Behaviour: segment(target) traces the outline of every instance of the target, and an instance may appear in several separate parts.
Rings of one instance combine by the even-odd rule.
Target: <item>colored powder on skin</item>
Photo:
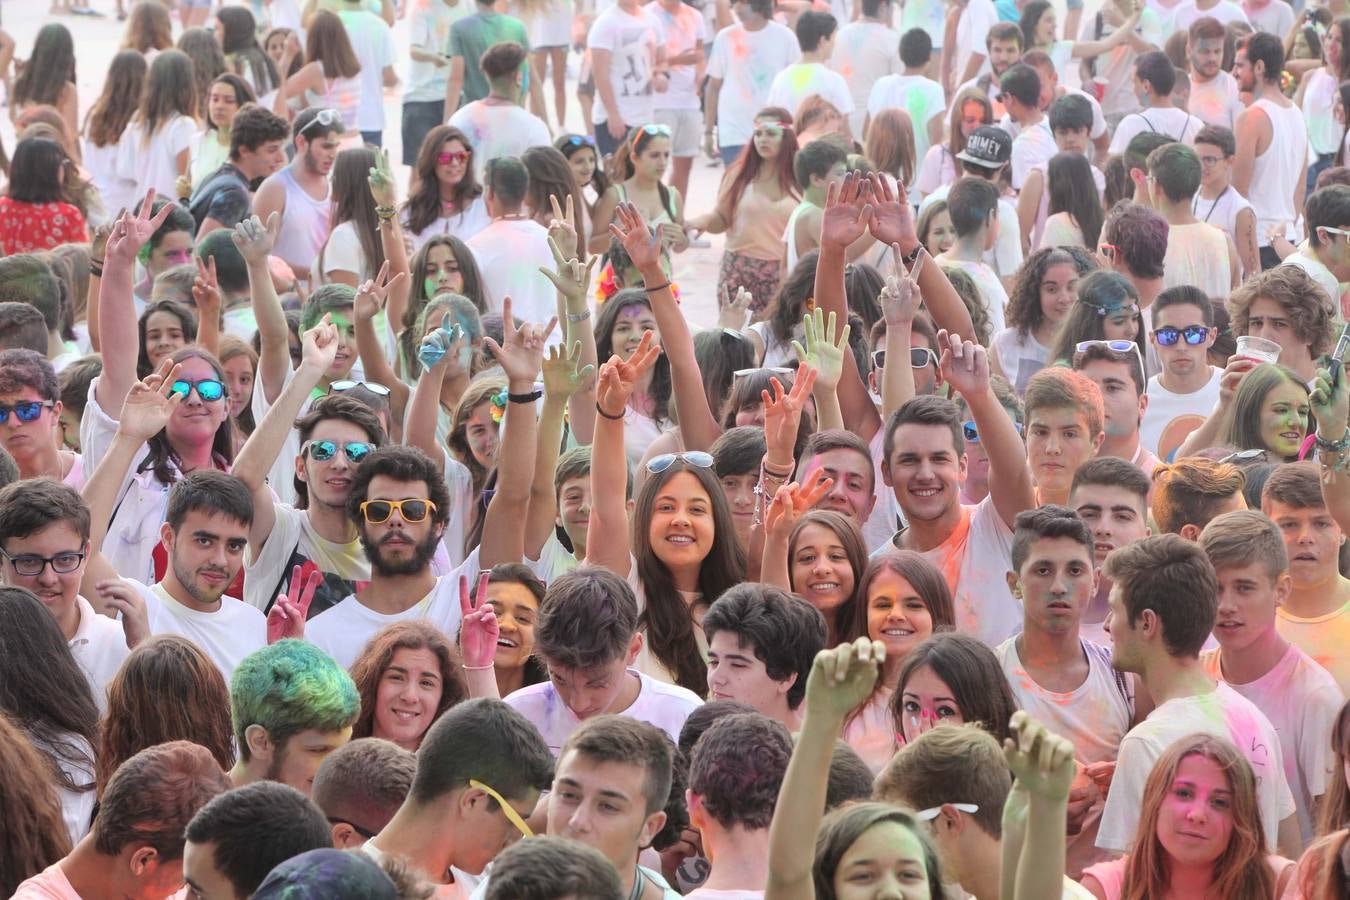
[[[424,295],[429,298],[434,296],[437,292],[438,284],[438,280],[431,277],[426,277],[424,281]]]

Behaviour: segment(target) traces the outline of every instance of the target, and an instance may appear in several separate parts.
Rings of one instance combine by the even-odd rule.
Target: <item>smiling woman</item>
[[[1307,432],[1310,410],[1308,389],[1294,371],[1281,365],[1263,364],[1251,370],[1243,379],[1234,397],[1229,426],[1220,443],[1238,450],[1267,450],[1271,455],[1286,461],[1296,460]]]
[[[383,738],[409,750],[416,750],[427,730],[449,708],[467,697],[467,692],[459,671],[459,657],[449,639],[426,620],[395,622],[374,636],[351,667],[351,674],[361,698],[361,712],[353,728],[352,738],[371,737]]]

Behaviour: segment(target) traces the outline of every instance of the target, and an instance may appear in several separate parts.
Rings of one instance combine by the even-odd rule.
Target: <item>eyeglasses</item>
[[[296,135],[297,137],[304,134],[308,131],[316,124],[321,124],[326,128],[330,128],[336,125],[341,125],[341,118],[339,113],[335,109],[329,108],[319,109],[316,117],[299,130]]]
[[[938,817],[942,810],[942,806],[937,806],[922,810],[914,814],[913,818],[917,821],[922,822],[929,822]],[[950,804],[945,804],[961,812],[972,815],[979,811],[980,807],[976,804],[966,803],[954,803]]]
[[[378,383],[349,380],[340,380],[330,384],[329,393],[342,393],[359,387],[363,387],[372,393],[384,397],[389,396],[391,392],[390,388]]]
[[[330,440],[312,440],[306,442],[302,447],[302,455],[307,454],[312,460],[321,462],[331,460],[336,454],[340,446],[347,459],[353,463],[358,464],[375,449],[373,444],[366,442],[345,442],[341,444]]]
[[[909,353],[911,367],[915,369],[922,369],[930,365],[938,366],[938,356],[932,349],[924,347],[911,347]],[[886,350],[877,350],[872,352],[871,357],[874,368],[885,369]]]
[[[458,164],[464,164],[470,157],[470,152],[466,151],[448,151],[439,153],[437,157],[437,163],[441,165]]]
[[[980,443],[980,438],[975,421],[967,421],[962,423],[962,429],[965,440],[970,443]],[[1022,423],[1014,421],[1014,426],[1019,435],[1022,433],[1023,429]]]
[[[193,381],[182,379],[173,382],[171,390],[186,399],[194,389],[201,400],[205,402],[213,402],[221,400],[224,394],[224,386],[221,381],[214,379],[205,379]]]
[[[646,467],[647,472],[651,474],[659,474],[665,471],[678,461],[682,461],[697,468],[711,468],[714,463],[713,457],[705,451],[688,451],[680,453],[673,453],[657,455],[647,462]]]
[[[420,523],[437,510],[436,504],[428,500],[410,498],[399,500],[370,500],[361,503],[359,508],[366,522],[370,524],[381,524],[388,520],[396,509],[404,521],[411,524]]]
[[[54,409],[54,403],[41,401],[19,401],[11,406],[0,404],[0,425],[8,422],[11,411],[15,414],[21,423],[30,423],[37,420],[41,415],[43,409]]]
[[[1228,158],[1225,156],[1221,156],[1203,155],[1198,157],[1202,167],[1207,167],[1214,166]]]
[[[793,374],[793,370],[786,367],[755,367],[735,370],[733,374],[733,379],[738,379],[750,375],[758,373],[768,373],[772,375],[784,376]]]
[[[668,138],[672,136],[672,130],[669,125],[652,123],[641,126],[641,131],[650,136],[663,136]]]
[[[1171,326],[1163,326],[1155,329],[1153,333],[1160,345],[1169,347],[1175,345],[1180,338],[1184,338],[1186,345],[1197,346],[1205,341],[1210,331],[1209,327],[1201,325],[1191,325],[1181,329]]]
[[[584,146],[588,146],[593,148],[597,145],[594,137],[587,135],[571,135],[563,140],[563,145],[570,148],[579,148]]]
[[[331,824],[344,824],[350,827],[357,833],[367,840],[373,839],[376,835],[376,833],[368,830],[348,820],[329,816],[326,820]]]
[[[497,802],[506,818],[518,829],[523,837],[529,838],[534,837],[534,832],[517,811],[493,788],[475,779],[469,779],[468,783],[470,787],[481,790]]]
[[[1136,342],[1117,338],[1116,340],[1090,340],[1078,342],[1075,347],[1076,352],[1073,361],[1074,370],[1080,369],[1085,362],[1083,355],[1089,350],[1095,347],[1105,348],[1111,354],[1132,354],[1139,367],[1141,393],[1147,393],[1148,376],[1143,356]],[[1128,361],[1115,359],[1111,357],[1113,361]]]
[[[27,577],[35,577],[40,576],[49,563],[56,574],[69,574],[77,571],[86,557],[86,552],[66,551],[47,557],[31,554],[12,555],[0,548],[0,555],[9,560],[17,574]]]

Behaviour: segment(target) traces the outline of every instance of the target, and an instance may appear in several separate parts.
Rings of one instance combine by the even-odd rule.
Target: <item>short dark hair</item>
[[[787,692],[786,699],[790,708],[796,709],[804,699],[807,679],[816,654],[825,647],[827,635],[825,618],[819,610],[797,595],[767,584],[751,582],[737,585],[720,596],[706,612],[702,628],[709,642],[717,631],[729,631],[735,634],[742,650],[749,647],[757,658],[764,662],[768,677],[776,681],[784,681],[795,674],[796,680]]]
[[[518,209],[524,201],[528,190],[529,178],[528,171],[520,158],[503,156],[491,159],[487,162],[484,175],[484,184],[503,206],[509,209]]]
[[[1135,72],[1138,78],[1148,83],[1154,92],[1160,96],[1170,95],[1175,87],[1176,77],[1176,69],[1163,50],[1153,50],[1139,55],[1135,61]]]
[[[28,349],[46,355],[49,343],[49,330],[43,315],[37,308],[26,302],[0,301],[0,349],[17,348]]]
[[[728,699],[724,700],[712,700],[694,708],[690,713],[681,727],[677,744],[681,754],[687,758],[693,753],[694,748],[704,733],[717,721],[726,716],[737,714],[753,714],[758,712],[753,707],[740,701]]]
[[[251,526],[253,519],[253,506],[251,491],[238,477],[212,469],[200,469],[190,473],[175,483],[169,494],[165,520],[175,532],[181,527],[188,513],[196,511],[223,515],[246,526]]]
[[[989,29],[985,40],[986,48],[992,47],[993,42],[1011,42],[1017,44],[1019,48],[1023,46],[1023,33],[1016,22],[997,22]]]
[[[932,56],[933,46],[931,36],[922,28],[916,27],[908,30],[901,37],[899,45],[899,55],[904,66],[908,68],[919,68],[927,65]]]
[[[256,103],[245,103],[236,113],[230,127],[229,159],[237,161],[240,157],[242,150],[256,151],[264,144],[275,141],[286,142],[290,137],[290,127],[286,120]]]
[[[416,768],[416,758],[413,753],[386,740],[372,737],[355,738],[326,756],[315,774],[312,789],[312,801],[327,817],[341,820],[373,833],[381,831],[408,796]]]
[[[1190,199],[1201,186],[1201,165],[1197,152],[1190,146],[1176,141],[1162,146],[1152,151],[1146,159],[1149,174],[1171,202],[1179,202]]]
[[[1167,248],[1169,228],[1167,221],[1158,213],[1140,204],[1122,201],[1108,213],[1102,231],[1102,239],[1116,247],[1130,272],[1140,278],[1160,278],[1164,275],[1163,262]]]
[[[830,13],[813,10],[807,10],[798,16],[795,26],[795,32],[800,48],[804,52],[811,52],[817,50],[821,42],[835,33],[838,23],[834,16]]]
[[[96,354],[89,354],[68,364],[57,376],[61,400],[64,408],[82,418],[87,404],[89,388],[93,380],[102,372],[102,358]]]
[[[1283,72],[1285,59],[1283,45],[1281,39],[1273,35],[1262,32],[1256,32],[1247,37],[1241,46],[1250,65],[1254,68],[1257,62],[1264,63],[1264,81],[1268,83],[1278,83]]]
[[[1262,507],[1266,506],[1270,500],[1297,509],[1322,509],[1327,507],[1322,491],[1321,474],[1316,463],[1305,461],[1279,464],[1266,480],[1262,493]]]
[[[70,486],[52,479],[37,478],[19,481],[0,489],[0,547],[9,539],[27,537],[55,523],[66,522],[77,532],[82,543],[89,541],[91,528],[91,513],[81,494]]]
[[[601,567],[583,565],[551,582],[541,605],[535,631],[536,652],[551,666],[580,669],[588,669],[608,664],[626,654],[638,629],[638,607],[635,593],[627,581]]]
[[[1063,130],[1090,130],[1093,122],[1093,113],[1090,103],[1085,97],[1074,94],[1068,94],[1053,100],[1049,110],[1049,124],[1053,134]]]
[[[470,779],[491,785],[506,799],[522,799],[532,790],[543,791],[551,785],[554,765],[548,746],[536,727],[519,712],[500,700],[481,698],[464,702],[446,711],[428,730],[417,753],[417,766],[409,797],[411,803],[426,804],[467,786]]]
[[[1219,125],[1207,124],[1198,131],[1193,140],[1193,145],[1206,144],[1218,147],[1225,158],[1230,158],[1236,154],[1236,144],[1234,132],[1230,128]]]
[[[958,237],[965,238],[986,226],[991,216],[998,210],[999,190],[997,186],[983,178],[965,175],[957,180],[948,193],[948,211]]]
[[[845,804],[868,800],[872,797],[873,773],[861,756],[843,740],[837,740],[831,758],[827,783],[825,808],[827,812]]]
[[[1146,609],[1152,609],[1161,622],[1162,639],[1169,654],[1178,657],[1196,657],[1213,629],[1217,612],[1217,580],[1214,569],[1201,547],[1174,534],[1164,534],[1144,538],[1113,551],[1104,562],[1103,573],[1118,590],[1128,617],[1128,624],[1132,626]]]
[[[1151,153],[1161,147],[1173,142],[1170,136],[1157,132],[1145,131],[1137,134],[1129,141],[1124,152],[1123,157],[1127,172],[1137,170],[1147,173],[1148,159]]]
[[[932,394],[912,398],[891,414],[887,421],[883,448],[885,456],[884,463],[889,466],[895,447],[895,433],[901,425],[911,424],[945,427],[951,431],[955,452],[958,457],[964,454],[964,436],[961,416],[957,405],[949,399]]]
[[[208,749],[187,741],[174,741],[143,749],[122,763],[111,776],[100,800],[99,814],[92,824],[96,851],[107,856],[117,856],[124,847],[141,844],[153,847],[161,862],[181,859],[185,842],[184,830],[195,814],[215,796],[230,789],[230,781]]]
[[[1019,573],[1031,551],[1031,545],[1038,540],[1061,538],[1068,538],[1082,544],[1090,561],[1093,557],[1093,542],[1091,530],[1075,511],[1066,507],[1053,504],[1047,504],[1037,508],[1023,511],[1016,516],[1014,524],[1014,533],[1011,551],[1012,570]]]
[[[312,328],[319,323],[325,313],[346,311],[353,308],[355,303],[355,289],[348,285],[336,283],[324,284],[312,292],[305,300],[300,311],[300,329],[304,331]]]
[[[215,867],[241,897],[251,896],[275,866],[299,854],[313,849],[332,846],[332,833],[325,815],[309,798],[294,788],[276,781],[261,781],[233,789],[217,796],[199,810],[186,827],[185,838],[196,845],[212,844],[212,857]]]
[[[559,754],[559,760],[574,751],[598,763],[618,763],[637,766],[645,770],[644,790],[647,815],[663,810],[670,796],[676,746],[663,731],[655,726],[623,715],[602,715],[585,720],[568,737]]]
[[[59,327],[61,302],[65,292],[64,286],[44,257],[34,253],[21,253],[0,258],[0,301],[27,304],[39,311],[49,332]]]
[[[490,82],[517,73],[526,61],[528,53],[519,43],[512,41],[503,41],[490,46],[481,56],[479,62],[480,68]]]
[[[1244,471],[1231,463],[1222,463],[1200,457],[1187,457],[1157,468],[1153,474],[1153,492],[1151,510],[1155,523],[1161,532],[1179,534],[1183,526],[1189,524],[1202,529],[1217,513],[1217,507],[1230,497],[1241,492],[1245,484]]]
[[[211,260],[215,263],[218,285],[225,294],[237,296],[249,292],[249,282],[247,265],[242,254],[234,243],[232,237],[232,230],[225,228],[219,228],[199,237],[194,252],[195,256],[209,265]]]
[[[726,829],[736,826],[756,830],[769,828],[792,749],[791,735],[783,725],[757,713],[743,713],[721,717],[700,737],[693,750],[690,762],[688,787],[711,817]]]
[[[1095,457],[1084,462],[1075,471],[1069,494],[1071,498],[1075,491],[1084,486],[1104,486],[1119,487],[1139,497],[1142,510],[1146,517],[1148,512],[1148,496],[1151,484],[1147,475],[1137,466],[1126,460],[1115,457]]]
[[[382,446],[369,454],[360,462],[353,478],[347,509],[350,520],[359,523],[363,521],[361,506],[368,498],[369,486],[374,477],[381,475],[400,482],[425,482],[428,490],[427,498],[436,507],[431,517],[434,525],[444,525],[449,519],[451,501],[441,467],[418,448],[402,444]]]
[[[486,891],[486,900],[563,900],[567,898],[586,898],[590,900],[623,900],[622,884],[614,867],[599,851],[588,845],[557,836],[542,836],[529,840],[517,841],[497,855]]]
[[[58,378],[51,364],[45,355],[31,350],[16,348],[0,350],[0,393],[16,393],[26,388],[33,390],[45,400],[53,402],[60,400]]]
[[[1332,185],[1316,190],[1305,202],[1304,213],[1310,244],[1315,247],[1321,246],[1323,242],[1317,230],[1322,227],[1345,228],[1350,225],[1350,187],[1342,185]]]
[[[1178,285],[1162,291],[1155,300],[1151,308],[1152,318],[1156,321],[1159,312],[1172,306],[1189,305],[1197,307],[1200,311],[1203,324],[1210,327],[1214,326],[1214,307],[1209,298],[1201,288],[1190,285]]]
[[[309,142],[325,138],[331,134],[343,134],[346,129],[341,116],[330,116],[327,124],[321,121],[316,123],[320,114],[325,111],[325,107],[309,107],[298,113],[291,124],[291,134],[293,143],[303,136]]]
[[[1012,97],[1024,106],[1038,108],[1042,84],[1040,77],[1034,68],[1020,61],[1007,69],[1000,78],[1000,86],[1003,93]],[[955,206],[949,196],[949,207]]]
[[[832,141],[825,140],[812,142],[798,150],[793,160],[793,169],[798,182],[805,187],[810,185],[811,178],[816,176],[825,177],[833,167],[847,160],[847,150]]]
[[[755,473],[766,452],[766,445],[763,428],[755,426],[738,426],[726,430],[715,440],[709,450],[714,460],[714,468],[719,478]]]

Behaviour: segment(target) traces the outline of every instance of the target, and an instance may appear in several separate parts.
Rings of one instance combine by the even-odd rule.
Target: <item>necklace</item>
[[[1204,217],[1203,221],[1208,223],[1210,218],[1218,204],[1226,195],[1232,186],[1226,186],[1222,192],[1216,197],[1208,211]],[[1197,211],[1199,196],[1198,191],[1192,205],[1192,210],[1193,214]]]

